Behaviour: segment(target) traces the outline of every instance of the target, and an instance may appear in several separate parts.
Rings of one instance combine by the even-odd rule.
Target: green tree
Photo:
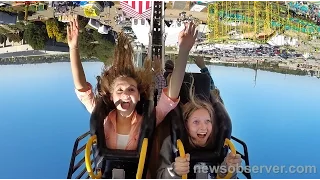
[[[80,55],[84,57],[89,58],[94,57],[94,53],[93,50],[95,46],[93,43],[93,38],[92,34],[85,30],[79,34],[79,45]]]
[[[102,34],[101,34],[97,31],[93,31],[92,36],[93,34],[93,39],[96,41],[100,42],[103,41],[103,37]]]
[[[112,60],[114,49],[114,44],[108,40],[107,40],[106,36],[102,35],[96,31],[87,31],[85,30],[80,33],[79,38],[79,46],[80,52],[82,57],[89,58],[95,57],[106,64],[108,64],[112,63],[113,59]]]
[[[60,42],[67,43],[67,23],[65,23],[57,21],[58,25],[59,31],[56,35],[56,41]]]
[[[41,22],[42,23],[39,22],[35,23],[31,23],[27,25],[25,30],[24,33],[24,38],[31,47],[36,50],[40,50],[45,48],[45,44],[48,39],[48,35],[47,33],[45,24]]]
[[[60,33],[56,34],[56,41],[59,42],[67,43],[67,38],[66,40],[67,36],[66,38],[67,34],[64,32],[58,32]]]
[[[84,30],[89,21],[89,19],[83,16],[78,16],[78,22],[79,28],[80,30]]]
[[[58,42],[68,43],[66,38],[67,34],[66,30],[65,23],[60,23],[62,22],[57,21],[57,19],[50,19],[46,21],[46,27],[47,33],[49,38],[54,39]]]
[[[57,34],[59,34],[60,30],[59,29],[59,25],[56,19],[50,19],[46,21],[46,27],[47,33],[49,38],[54,39],[56,38]]]
[[[25,16],[24,12],[20,11],[18,11],[18,19],[19,21],[23,21],[24,20],[24,16]]]
[[[94,49],[95,55],[99,60],[103,62],[107,65],[109,65],[113,62],[114,46],[113,44],[106,40],[103,40],[96,44]]]
[[[50,20],[47,20],[46,22],[46,26],[47,34],[49,38],[54,38],[53,29],[52,24]]]

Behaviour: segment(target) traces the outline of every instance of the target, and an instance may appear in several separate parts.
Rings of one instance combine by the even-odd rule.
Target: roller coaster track
[[[265,2],[255,2],[251,1],[247,2],[234,2],[231,1],[227,2],[218,2],[209,4],[208,9],[208,24],[214,35],[209,37],[210,40],[216,40],[228,38],[227,34],[231,31],[231,27],[225,24],[233,22],[243,23],[251,27],[252,30],[242,30],[242,33],[254,33],[253,40],[266,43],[265,42],[269,41],[274,35],[283,33],[285,31],[289,30],[293,31],[307,34],[311,36],[319,35],[320,29],[315,23],[306,21],[296,18],[291,17],[288,7],[278,2],[267,3]],[[259,33],[263,35],[259,39]],[[221,22],[225,23],[223,26]]]
[[[164,52],[165,48],[163,48],[163,46],[165,41],[164,32],[164,28],[165,24],[164,21],[164,2],[160,1],[154,1],[152,13],[150,29],[149,38],[149,56],[152,57],[153,55],[157,56],[164,57]]]

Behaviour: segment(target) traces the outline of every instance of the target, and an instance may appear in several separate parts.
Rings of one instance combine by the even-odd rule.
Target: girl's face
[[[188,131],[191,137],[193,143],[198,146],[202,146],[202,147],[206,145],[206,143],[212,132],[212,121],[209,114],[207,110],[203,108],[200,108],[193,112],[187,121],[187,125]]]
[[[118,111],[122,111],[121,112],[122,115],[127,117],[130,116],[135,109],[136,105],[140,99],[140,92],[139,94],[137,83],[133,78],[129,77],[119,77],[115,79],[113,86],[113,90],[112,94],[111,99],[114,103]]]

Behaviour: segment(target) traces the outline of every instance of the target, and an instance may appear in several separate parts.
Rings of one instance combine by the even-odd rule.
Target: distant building
[[[13,25],[15,25],[17,21],[17,15],[11,15],[7,13],[3,12],[0,12],[0,24]]]
[[[150,31],[150,25],[147,20],[143,19],[138,19],[132,18],[131,27],[133,31],[137,38],[136,42],[138,42],[142,44],[147,47],[148,47],[149,43],[149,37],[148,35]],[[165,42],[166,46],[171,46],[176,47],[178,44],[178,38],[179,34],[184,28],[184,23],[180,22],[176,20],[172,20],[172,21],[169,27],[168,28],[168,24],[165,24],[165,37],[166,35]],[[198,38],[199,38],[204,35],[210,31],[207,25],[200,24],[198,28],[199,32],[198,34]]]

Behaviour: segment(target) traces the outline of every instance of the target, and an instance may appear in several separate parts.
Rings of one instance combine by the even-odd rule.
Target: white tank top
[[[126,145],[127,146],[129,138],[129,135],[127,135],[117,134],[117,149],[125,149]]]

